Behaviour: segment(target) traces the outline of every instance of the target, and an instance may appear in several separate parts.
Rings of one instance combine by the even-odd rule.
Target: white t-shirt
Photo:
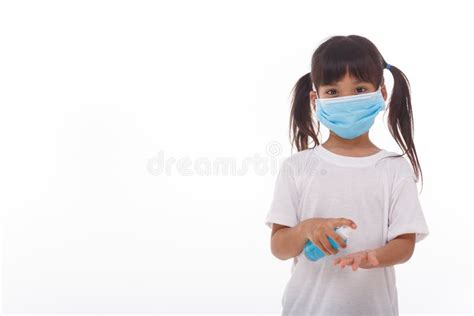
[[[416,243],[425,238],[429,232],[418,197],[418,191],[413,170],[407,159],[403,157],[389,157],[398,153],[382,150],[375,154],[363,157],[352,157],[336,154],[319,145],[296,153],[284,160],[277,177],[272,204],[264,223],[271,228],[272,222],[292,227],[309,218],[349,218],[358,225],[347,240],[347,248],[340,248],[337,254],[324,257],[314,262],[306,258],[303,251],[293,259],[290,278],[283,292],[282,305],[282,315],[339,315],[398,315],[398,305],[395,272],[394,266],[366,269],[358,268],[355,272],[350,265],[343,269],[332,264],[334,259],[354,252],[381,247],[399,235],[407,233],[416,233]]]

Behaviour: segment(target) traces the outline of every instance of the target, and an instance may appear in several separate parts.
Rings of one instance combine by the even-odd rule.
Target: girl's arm
[[[271,244],[271,251],[273,255],[277,258],[281,260],[286,260],[298,256],[303,250],[304,246],[306,242],[306,238],[302,232],[302,227],[301,222],[294,227],[290,227],[274,223],[273,223],[272,227]]]
[[[403,263],[409,260],[412,255],[414,251],[415,245],[415,233],[409,233],[400,235],[393,239],[384,246],[379,248],[375,249],[376,253],[376,257],[380,263],[376,266],[369,265],[360,267],[367,269],[384,267]]]
[[[333,265],[340,265],[342,269],[346,266],[352,266],[352,270],[355,271],[359,268],[368,269],[385,267],[403,263],[409,260],[412,255],[413,254],[416,240],[416,233],[401,234],[388,242],[385,246],[378,248],[360,251],[344,256],[338,258],[333,261]]]

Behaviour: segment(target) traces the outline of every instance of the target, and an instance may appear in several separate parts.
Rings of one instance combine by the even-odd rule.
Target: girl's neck
[[[363,134],[360,136],[353,139],[345,139],[340,137],[332,132],[330,132],[330,136],[325,142],[320,145],[329,150],[337,154],[352,156],[365,156],[374,154],[380,151],[381,149],[374,145],[369,138],[368,132]]]

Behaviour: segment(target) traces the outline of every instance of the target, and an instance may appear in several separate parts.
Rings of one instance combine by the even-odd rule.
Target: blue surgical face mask
[[[353,139],[367,132],[373,124],[376,116],[381,111],[385,109],[385,101],[379,88],[377,91],[363,94],[339,97],[331,98],[316,98],[316,118],[329,129],[339,136],[346,139]]]

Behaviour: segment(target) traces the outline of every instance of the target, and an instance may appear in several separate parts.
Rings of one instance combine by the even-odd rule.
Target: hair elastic
[[[389,70],[390,70],[391,65],[387,63],[385,68]]]

